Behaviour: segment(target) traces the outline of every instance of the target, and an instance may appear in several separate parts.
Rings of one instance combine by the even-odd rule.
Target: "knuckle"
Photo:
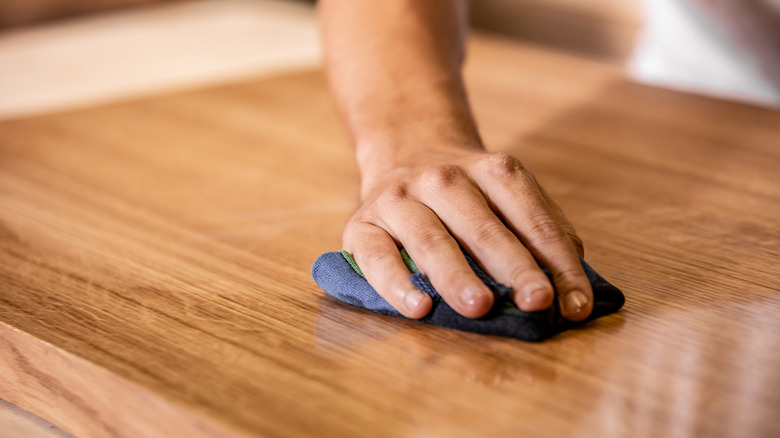
[[[534,243],[549,243],[562,241],[566,236],[562,229],[560,228],[558,223],[553,219],[548,217],[542,219],[536,220],[529,230],[527,238]]]
[[[373,224],[374,215],[372,212],[365,210],[359,210],[347,221],[344,227],[343,235],[358,235],[363,234],[369,231]]]
[[[421,232],[418,236],[416,244],[416,249],[422,254],[428,254],[436,251],[446,245],[447,245],[450,238],[449,235],[434,229],[433,231]]]
[[[488,174],[495,178],[507,178],[526,173],[526,169],[519,159],[511,155],[504,153],[497,153],[488,157],[483,160],[484,165]]]
[[[575,248],[577,252],[580,256],[584,256],[584,244],[582,240],[576,233],[572,232],[567,232],[567,236]]]
[[[369,235],[366,231],[363,223],[356,221],[349,221],[346,225],[343,231],[341,241],[342,239],[342,247],[351,253],[353,253],[355,248],[365,246],[365,242],[369,239]]]
[[[409,187],[407,183],[403,182],[393,182],[387,187],[382,195],[382,200],[387,203],[393,204],[405,201],[409,199],[410,197]]]
[[[364,230],[365,222],[362,217],[355,215],[348,220],[344,227],[342,235],[344,241],[350,240],[360,236]]]
[[[357,246],[364,247],[378,241],[379,236],[384,235],[389,235],[388,229],[377,215],[364,212],[358,212],[349,219],[345,225],[342,234],[342,242],[344,249],[348,250]]]
[[[359,221],[353,217],[346,223],[342,233],[342,238],[344,243],[346,243],[355,236],[358,230],[359,225]]]
[[[573,246],[579,255],[582,256],[584,255],[584,244],[582,240],[578,235],[573,227],[567,221],[563,225],[563,230],[566,237]]]
[[[421,185],[429,189],[436,190],[441,190],[450,188],[462,181],[465,176],[463,169],[455,165],[441,165],[424,171],[420,177],[420,181]]]
[[[390,252],[381,250],[374,249],[360,253],[360,264],[368,269],[372,267],[382,266],[388,259],[392,255]]]
[[[477,245],[482,248],[493,248],[509,239],[511,232],[501,225],[493,223],[486,223],[478,226],[474,231],[474,238]]]

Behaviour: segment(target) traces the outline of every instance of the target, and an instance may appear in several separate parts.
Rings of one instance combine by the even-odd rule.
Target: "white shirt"
[[[636,80],[650,84],[715,95],[731,99],[743,100],[774,107],[780,107],[780,87],[767,80],[762,74],[756,55],[738,47],[713,20],[688,2],[680,0],[644,0],[645,24],[636,48],[629,62],[629,72]]]

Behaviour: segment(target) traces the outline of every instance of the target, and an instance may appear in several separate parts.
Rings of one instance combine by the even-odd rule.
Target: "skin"
[[[461,73],[466,43],[466,5],[464,1],[439,0],[322,0],[319,4],[327,69],[336,101],[353,141],[361,176],[360,205],[344,229],[343,242],[377,292],[406,317],[421,318],[431,310],[432,300],[412,286],[397,248],[404,247],[446,302],[462,315],[473,318],[484,316],[494,303],[492,294],[469,268],[458,246],[462,245],[493,278],[514,288],[512,297],[521,310],[532,311],[545,309],[553,304],[553,288],[539,266],[549,269],[559,292],[562,316],[574,321],[586,318],[593,308],[592,290],[577,258],[583,253],[582,244],[568,220],[517,157],[485,150],[469,105]]]

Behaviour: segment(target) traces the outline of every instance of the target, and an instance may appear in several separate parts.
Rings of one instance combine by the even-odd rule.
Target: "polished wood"
[[[73,436],[42,419],[18,408],[4,400],[0,399],[0,438],[73,438]]]
[[[518,154],[567,213],[585,241],[587,260],[628,295],[625,310],[539,344],[462,333],[362,311],[327,298],[309,278],[309,267],[318,253],[339,249],[341,229],[356,204],[358,177],[345,136],[334,114],[321,71],[311,71],[0,124],[0,396],[80,437],[401,436],[579,436],[584,437],[701,436],[768,437],[780,435],[780,226],[780,116],[778,112],[633,84],[611,67],[514,43],[478,37],[471,50],[467,76],[475,109],[489,148]]]

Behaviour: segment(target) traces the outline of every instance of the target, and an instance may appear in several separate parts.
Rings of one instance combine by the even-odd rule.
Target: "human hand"
[[[583,248],[571,225],[525,167],[513,156],[485,153],[470,106],[461,69],[465,56],[468,7],[465,1],[444,0],[423,2],[323,0],[320,5],[327,68],[336,101],[352,140],[361,172],[361,205],[344,230],[343,243],[376,291],[403,315],[419,319],[431,311],[432,299],[412,286],[397,247],[402,246],[448,304],[464,316],[475,318],[485,315],[493,305],[493,295],[468,266],[459,244],[497,281],[513,287],[512,298],[522,310],[533,311],[548,308],[554,300],[553,287],[539,266],[551,270],[564,317],[575,321],[585,319],[593,309],[592,289],[577,257]]]
[[[413,287],[408,278],[409,273],[399,254],[398,247],[403,247],[447,303],[460,314],[474,319],[485,315],[493,305],[493,295],[471,270],[461,252],[459,244],[496,280],[513,288],[511,297],[520,309],[527,311],[543,310],[553,304],[553,288],[540,266],[552,272],[562,314],[567,319],[577,321],[587,318],[593,307],[592,289],[578,259],[583,253],[583,244],[563,213],[517,158],[507,154],[486,152],[479,147],[460,147],[448,146],[417,151],[412,157],[372,162],[362,160],[361,204],[346,226],[343,237],[344,248],[351,253],[370,283],[383,298],[404,315],[411,318],[422,318],[430,311],[432,304],[430,297]]]

